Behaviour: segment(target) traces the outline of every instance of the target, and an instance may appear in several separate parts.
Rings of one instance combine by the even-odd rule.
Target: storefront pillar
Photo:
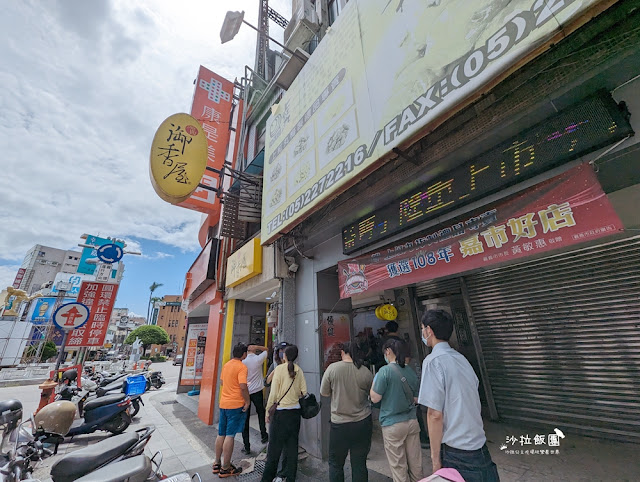
[[[220,348],[222,344],[222,334],[224,315],[224,303],[221,293],[217,291],[214,299],[210,302],[207,341],[205,349],[205,355],[198,411],[198,417],[205,423],[209,425],[213,424],[214,411],[215,407],[217,382],[219,372]]]

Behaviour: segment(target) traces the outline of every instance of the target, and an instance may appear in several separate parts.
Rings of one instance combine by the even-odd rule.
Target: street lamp
[[[237,34],[242,23],[247,25],[256,31],[260,35],[264,35],[287,52],[304,63],[309,59],[298,53],[293,51],[258,29],[244,20],[244,11],[240,12],[227,11],[220,33],[221,43],[223,44],[233,39]]]

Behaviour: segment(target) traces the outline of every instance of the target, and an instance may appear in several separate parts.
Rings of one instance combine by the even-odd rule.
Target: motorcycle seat
[[[103,396],[109,392],[114,391],[122,391],[124,386],[124,381],[117,381],[113,383],[96,389],[96,394],[99,396]]]
[[[102,482],[145,481],[152,471],[152,465],[150,459],[144,455],[140,455],[135,457],[129,458],[106,466],[100,469],[90,473],[75,482]]]
[[[84,411],[86,412],[96,408],[120,402],[126,398],[126,394],[116,394],[114,395],[109,395],[92,400],[88,402],[84,405]]]
[[[66,455],[57,461],[52,467],[50,474],[54,482],[71,482],[93,471],[105,464],[124,454],[139,441],[138,433],[126,433],[111,437]],[[104,479],[90,479],[93,480],[106,480]]]

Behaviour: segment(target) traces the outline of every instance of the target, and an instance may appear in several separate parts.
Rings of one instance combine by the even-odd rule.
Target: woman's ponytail
[[[288,370],[289,374],[292,379],[295,377],[295,371],[294,362],[298,356],[298,349],[296,345],[291,345],[285,348],[285,355],[288,362]]]

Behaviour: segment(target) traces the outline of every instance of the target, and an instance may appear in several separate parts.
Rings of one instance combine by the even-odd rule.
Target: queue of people
[[[358,344],[344,343],[341,348],[341,361],[331,364],[323,375],[320,394],[331,399],[329,455],[329,477],[332,482],[344,482],[344,465],[348,454],[351,462],[352,481],[368,482],[367,457],[370,451],[372,434],[372,403],[379,408],[379,417],[386,454],[394,482],[415,482],[423,478],[420,418],[423,412],[417,407],[425,406],[433,472],[455,469],[466,482],[499,482],[498,470],[487,448],[478,390],[479,381],[469,362],[448,344],[454,328],[451,316],[444,310],[428,310],[421,320],[422,342],[432,350],[423,363],[421,381],[407,364],[410,356],[405,343],[398,335],[386,337],[382,350],[385,363],[374,377],[358,355]],[[257,409],[263,444],[268,441],[267,456],[262,482],[271,482],[278,479],[294,482],[296,478],[301,410],[299,398],[308,392],[303,371],[297,365],[298,347],[284,343],[275,348],[273,362],[266,377],[262,381],[262,367],[267,355],[264,347],[239,344],[233,349],[233,359],[224,365],[221,378],[220,418],[213,471],[223,478],[242,473],[231,462],[234,435],[243,431],[244,451],[249,454],[248,418],[251,402]],[[271,386],[265,412],[262,391],[265,385]],[[268,434],[265,423],[269,424]]]

